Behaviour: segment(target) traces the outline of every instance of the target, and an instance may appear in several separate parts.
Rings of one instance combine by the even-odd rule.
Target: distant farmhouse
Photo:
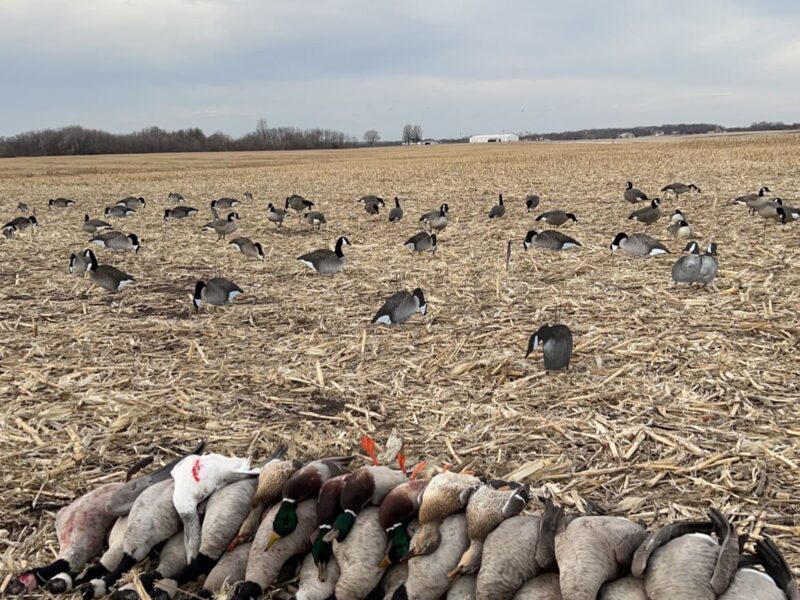
[[[439,144],[439,141],[434,139],[425,139],[417,143],[420,145],[435,145]]]
[[[498,143],[503,142],[517,142],[521,140],[518,135],[511,133],[504,133],[502,134],[490,134],[474,135],[469,138],[469,143],[490,143],[494,142]]]

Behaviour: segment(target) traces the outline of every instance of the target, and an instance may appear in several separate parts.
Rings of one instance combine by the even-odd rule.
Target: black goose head
[[[85,213],[84,222],[88,222],[90,219],[89,215]]]
[[[684,253],[693,254],[699,254],[699,246],[696,241],[692,241],[687,244],[683,251]]]
[[[627,181],[626,184],[626,189],[632,189],[633,185],[631,181]]]
[[[499,195],[498,203],[502,206],[503,204],[503,195],[501,192]]]
[[[523,242],[523,247],[525,251],[527,251],[532,241],[538,234],[538,232],[534,230],[529,230]]]
[[[196,312],[198,312],[200,305],[202,301],[202,290],[206,287],[206,283],[201,280],[196,281],[195,289],[193,299],[193,304]]]
[[[437,247],[437,238],[436,234],[432,234],[430,240],[431,238],[432,249],[432,253],[435,254]]]
[[[399,197],[395,196],[394,200],[395,202],[395,206],[398,208],[400,208],[400,204]]]
[[[132,233],[128,235],[128,237],[132,244],[133,249],[137,254],[141,246],[137,235],[133,233]]]
[[[717,243],[713,242],[711,242],[707,248],[706,253],[706,255],[712,256],[716,256],[717,254]]]
[[[626,233],[621,232],[616,235],[614,239],[610,245],[610,249],[613,251],[617,250],[620,246],[621,242],[628,237]]]
[[[449,207],[447,203],[443,203],[440,207],[440,213],[442,216],[446,215],[449,211]]]
[[[171,211],[171,209],[165,209],[164,214],[164,221],[165,221],[169,218]]]
[[[87,249],[84,253],[84,256],[89,259],[90,263],[88,266],[89,270],[96,271],[98,267],[98,263],[95,255],[91,249]]]
[[[343,236],[339,238],[338,237],[335,248],[335,251],[338,256],[343,256],[342,247],[345,246],[350,246],[351,244],[346,237]]]
[[[574,213],[566,213],[567,218],[573,221],[573,222],[577,222],[578,221]]]
[[[29,222],[30,220],[31,225],[35,226],[38,225],[38,221],[36,217],[33,215],[32,215],[28,217]]]
[[[759,191],[759,196],[763,196],[766,192],[770,192],[771,194],[771,190],[766,186],[763,186]]]
[[[530,337],[525,357],[527,358],[533,351],[537,349],[539,345],[547,342],[550,338],[552,334],[552,329],[550,325],[543,325],[535,332]]]
[[[259,242],[255,242],[257,243],[254,243],[254,247],[256,250],[259,257],[263,260],[264,258],[264,254],[262,246]]]
[[[423,290],[420,288],[416,288],[413,292],[413,296],[416,300],[418,304],[419,310],[422,315],[425,315],[427,311],[427,305],[424,296]]]

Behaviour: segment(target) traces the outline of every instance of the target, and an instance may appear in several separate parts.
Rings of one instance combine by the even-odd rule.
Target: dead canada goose
[[[538,207],[540,203],[540,199],[539,195],[534,194],[530,194],[526,196],[526,206],[527,212],[531,212]]]
[[[661,191],[665,193],[670,192],[674,193],[676,198],[683,194],[688,193],[694,189],[698,194],[702,192],[696,185],[692,183],[688,184],[680,183],[672,183],[662,188]]]
[[[275,223],[278,227],[282,226],[282,225],[288,211],[285,209],[276,208],[273,203],[269,203],[267,209],[267,219],[271,222]]]
[[[673,224],[683,220],[684,221],[688,221],[685,215],[679,207],[673,213],[670,218],[670,224]]]
[[[394,200],[396,205],[389,211],[388,220],[391,222],[398,222],[403,218],[404,212],[400,205],[399,197],[395,196]]]
[[[146,200],[142,197],[136,197],[130,196],[120,200],[115,204],[118,206],[125,206],[135,210],[146,207]]]
[[[107,222],[99,219],[90,219],[89,215],[86,213],[82,227],[83,231],[90,233],[98,233],[106,231],[113,229],[113,226]]]
[[[84,273],[88,270],[91,263],[90,259],[86,256],[85,251],[78,254],[73,253],[70,257],[69,269],[69,273],[83,276]]]
[[[440,207],[439,211],[428,213],[421,218],[420,221],[426,221],[431,231],[435,231],[438,233],[446,227],[448,223],[448,219],[447,215],[449,211],[449,206],[444,202]]]
[[[52,593],[58,593],[71,592],[77,587],[89,582],[93,579],[101,578],[115,569],[121,560],[124,552],[123,543],[127,529],[128,517],[126,516],[118,517],[114,523],[108,535],[108,547],[99,559],[90,565],[79,575],[75,573],[61,573],[48,581],[45,587]]]
[[[543,325],[530,337],[525,357],[527,358],[541,344],[543,348],[544,367],[547,372],[551,371],[567,369],[572,355],[573,345],[572,333],[567,325],[559,324],[553,325]]]
[[[307,223],[313,226],[317,230],[321,229],[321,225],[327,222],[325,217],[323,213],[319,211],[310,211],[307,213],[305,213],[304,217]]]
[[[718,270],[718,261],[716,257],[717,251],[717,243],[711,242],[707,248],[705,253],[701,256],[701,263],[700,272],[695,281],[706,287],[716,277]]]
[[[314,202],[310,201],[299,195],[294,194],[286,198],[284,210],[288,210],[290,208],[296,211],[300,216],[305,211],[310,209],[314,206]]]
[[[227,279],[220,277],[216,277],[205,281],[200,280],[196,282],[193,299],[193,303],[196,312],[199,311],[200,305],[204,302],[211,305],[220,306],[227,304],[244,291],[233,282]]]
[[[211,201],[209,206],[213,209],[229,209],[237,206],[241,203],[237,199],[225,197],[223,197],[216,200]]]
[[[301,263],[321,274],[335,274],[342,270],[346,264],[347,260],[342,251],[342,247],[351,245],[348,239],[342,236],[338,238],[335,246],[335,250],[325,249],[319,249],[300,256],[298,259]]]
[[[313,556],[310,552],[304,559],[301,565],[298,577],[298,590],[293,600],[327,600],[330,598],[335,598],[334,594],[340,573],[338,563],[332,555],[326,566],[326,576],[321,581],[318,569]]]
[[[581,244],[573,238],[555,230],[549,230],[538,232],[534,230],[529,230],[523,243],[523,247],[526,251],[532,246],[555,251],[563,250],[577,247],[581,247]]]
[[[168,196],[168,201],[173,202],[180,202],[184,201],[184,197],[182,194],[174,192],[170,192]]]
[[[173,583],[173,579],[175,575],[186,569],[186,554],[183,533],[178,532],[166,541],[159,553],[158,563],[155,569],[140,575],[140,581],[143,587],[153,598],[164,593],[161,588],[156,592],[155,584]],[[141,600],[139,594],[135,586],[131,583],[120,588],[111,595],[111,600]]]
[[[63,198],[52,199],[48,200],[48,209],[55,208],[65,208],[73,206],[77,203],[71,199]]]
[[[505,208],[503,200],[503,195],[499,193],[498,203],[491,208],[488,215],[489,219],[494,219],[503,217],[505,213]]]
[[[257,242],[255,243],[246,237],[238,237],[229,242],[236,250],[249,257],[255,258],[261,261],[265,260],[263,249],[261,244]]]
[[[576,216],[572,213],[568,213],[562,210],[554,210],[552,211],[544,212],[536,217],[534,221],[542,221],[552,226],[559,227],[570,221],[577,222]]]
[[[178,206],[172,209],[165,209],[164,216],[164,222],[168,219],[174,219],[178,220],[193,216],[199,211],[195,208],[186,206]]]
[[[246,573],[247,564],[252,544],[248,542],[240,545],[223,555],[205,579],[203,587],[198,596],[204,599],[217,597],[226,587],[235,585],[244,580]]]
[[[85,256],[91,261],[88,267],[90,280],[96,285],[108,291],[118,291],[131,284],[135,283],[135,278],[110,265],[98,265],[96,257],[92,250],[85,250]]]
[[[385,201],[381,198],[373,195],[369,195],[363,197],[359,199],[359,202],[363,203],[366,212],[371,215],[379,215],[379,206],[385,206]]]
[[[435,254],[437,243],[437,238],[435,234],[429,234],[426,232],[419,232],[404,243],[404,247],[410,249],[414,252],[432,251]]]
[[[645,224],[649,226],[657,221],[662,215],[660,207],[661,201],[657,197],[651,201],[651,206],[634,211],[630,214],[628,218]]]
[[[626,181],[626,188],[624,192],[624,200],[630,203],[635,203],[648,200],[648,195],[638,189],[633,187],[632,181]]]
[[[343,599],[366,598],[380,581],[384,574],[384,570],[379,564],[387,546],[388,540],[385,530],[381,527],[378,517],[379,508],[372,506],[362,509],[348,536],[342,541],[337,540],[333,542],[333,553],[339,568],[339,575],[335,589],[335,597]]]
[[[623,232],[619,232],[610,245],[612,251],[622,250],[631,255],[636,257],[653,256],[670,253],[668,249],[662,244],[650,236],[645,234],[633,234],[629,236]]]
[[[692,229],[688,222],[684,220],[679,220],[668,225],[667,229],[674,239],[679,240],[689,240],[692,236]]]
[[[672,268],[672,279],[677,284],[692,284],[697,281],[700,273],[701,264],[701,260],[698,243],[690,241],[685,250],[689,254],[686,254],[677,259]]]
[[[755,545],[756,554],[752,565],[748,559],[752,557],[744,557],[746,561],[741,561],[732,582],[724,594],[720,596],[720,600],[750,600],[755,599],[800,600],[800,593],[790,567],[773,541],[769,537],[757,541]],[[764,569],[764,573],[754,568],[754,564],[760,564]]]
[[[30,228],[34,228],[38,226],[38,222],[37,218],[33,215],[27,217],[17,217],[12,220],[4,225],[4,229],[7,228],[14,228],[16,233],[24,230]]]
[[[111,231],[94,236],[89,242],[104,248],[117,251],[132,250],[137,253],[141,247],[137,235],[132,233],[128,235],[118,231]]]
[[[19,202],[17,206],[17,211],[21,213],[29,213],[31,212],[26,202]]]
[[[238,229],[238,222],[239,216],[237,212],[230,212],[226,219],[217,219],[206,224],[201,228],[207,230],[213,230],[218,236],[218,240],[224,240],[226,236],[232,233]]]
[[[107,207],[104,211],[104,215],[106,218],[111,217],[118,217],[122,218],[127,217],[135,213],[135,209],[130,208],[124,205],[114,205],[116,206]]]
[[[388,298],[373,318],[372,324],[395,325],[400,325],[409,320],[412,316],[418,312],[424,316],[427,311],[427,306],[423,292],[420,288],[416,288],[413,293],[404,290],[397,292]]]

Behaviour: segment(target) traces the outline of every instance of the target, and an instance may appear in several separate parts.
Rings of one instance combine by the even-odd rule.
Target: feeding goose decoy
[[[488,218],[491,219],[500,218],[504,216],[505,212],[505,208],[502,194],[499,194],[498,203],[491,208],[488,214]]]
[[[626,181],[626,188],[624,192],[624,200],[630,203],[635,203],[648,200],[648,195],[638,189],[633,187],[632,181]]]
[[[204,225],[201,229],[208,230],[213,230],[218,236],[218,240],[224,240],[226,236],[232,233],[238,229],[239,214],[236,212],[230,212],[225,219],[216,219]]]
[[[15,225],[5,225],[2,229],[2,235],[8,240],[12,239],[18,231]]]
[[[262,261],[266,260],[261,243],[255,242],[246,237],[237,237],[228,243],[244,255]]]
[[[217,306],[225,305],[243,292],[241,288],[233,282],[225,278],[220,277],[216,277],[205,281],[200,280],[196,282],[193,300],[193,304],[197,313],[201,304],[205,303]]]
[[[178,206],[172,209],[165,209],[164,216],[164,222],[168,219],[174,219],[178,220],[193,216],[199,212],[196,208],[185,206]]]
[[[717,244],[712,241],[707,248],[705,253],[700,257],[701,261],[700,272],[695,281],[706,287],[716,276],[718,271]]]
[[[561,324],[554,325],[543,325],[535,332],[530,337],[525,357],[527,358],[541,344],[543,348],[544,367],[546,371],[568,369],[572,354],[573,346],[573,336],[568,326]]]
[[[96,285],[108,291],[118,291],[131,284],[135,283],[135,278],[110,265],[98,265],[97,259],[92,250],[87,249],[84,254],[90,261],[88,268],[90,280]]]
[[[84,273],[89,270],[89,267],[91,263],[90,259],[87,257],[84,250],[84,252],[78,254],[74,253],[70,255],[69,273],[83,276]]]
[[[135,210],[146,207],[146,200],[142,197],[138,197],[130,196],[120,200],[115,204],[118,206],[125,206]]]
[[[240,201],[236,199],[227,197],[223,197],[216,200],[210,201],[210,207],[213,209],[229,209],[238,206],[240,203]]]
[[[701,191],[696,185],[692,183],[688,184],[682,183],[673,183],[667,185],[660,190],[664,193],[671,192],[675,194],[676,200],[680,195],[691,192],[693,190],[699,194]]]
[[[538,207],[540,203],[540,199],[539,195],[534,194],[530,194],[526,196],[526,206],[527,212],[531,212]]]
[[[667,229],[674,239],[679,240],[689,240],[692,236],[692,228],[686,220],[681,219],[668,225]]]
[[[735,198],[730,202],[737,204],[741,204],[746,206],[751,209],[760,202],[769,200],[765,194],[772,191],[766,186],[762,186],[757,193],[746,194]]]
[[[661,202],[659,198],[654,198],[651,202],[651,206],[639,209],[631,213],[628,218],[643,223],[648,226],[656,222],[663,215],[660,206]]]
[[[94,234],[104,232],[113,229],[113,226],[107,222],[99,219],[90,219],[89,215],[85,213],[84,221],[82,227],[83,231]]]
[[[48,209],[55,208],[67,208],[75,205],[76,201],[61,197],[60,198],[52,199],[48,200]]]
[[[33,215],[26,217],[17,217],[7,223],[2,227],[5,229],[7,228],[15,230],[12,232],[15,234],[29,228],[33,229],[38,226],[38,219]]]
[[[534,230],[529,230],[523,243],[523,247],[526,251],[532,246],[555,251],[563,250],[582,246],[577,240],[560,232],[553,230],[549,230],[538,232]]]
[[[310,201],[299,195],[294,194],[286,198],[285,203],[284,210],[288,210],[290,208],[297,212],[300,217],[303,212],[310,209],[314,206],[314,202]]]
[[[677,259],[672,268],[672,279],[677,284],[691,284],[697,281],[700,273],[701,261],[699,246],[696,242],[690,242],[684,250],[686,254]]]
[[[118,231],[110,231],[92,237],[89,242],[104,248],[117,251],[132,250],[137,254],[141,246],[138,238],[136,234],[132,233],[128,235]]]
[[[437,233],[443,230],[448,225],[448,219],[447,215],[449,212],[449,206],[444,202],[440,207],[439,211],[434,211],[426,214],[421,217],[420,222],[426,222],[431,231],[436,231]]]
[[[379,215],[379,206],[385,206],[385,202],[382,198],[372,195],[362,197],[358,201],[363,204],[366,212],[371,215]]]
[[[348,239],[342,236],[338,238],[335,246],[335,250],[325,249],[319,249],[300,256],[298,259],[301,263],[321,274],[331,275],[337,273],[343,269],[346,264],[347,260],[342,251],[342,247],[351,245]]]
[[[310,211],[306,213],[305,212],[304,217],[307,223],[312,226],[318,231],[320,230],[322,224],[324,224],[327,222],[325,216],[322,212],[318,211]]]
[[[168,201],[171,202],[181,202],[185,200],[184,196],[182,194],[174,192],[170,192],[168,195]]]
[[[404,212],[400,204],[399,197],[395,196],[394,200],[395,206],[389,211],[388,218],[389,222],[398,222],[404,217]]]
[[[636,257],[653,256],[670,253],[668,249],[662,244],[650,236],[645,234],[632,234],[629,236],[623,232],[619,232],[610,245],[612,252],[622,250],[631,255]]]
[[[670,224],[674,224],[680,221],[688,221],[688,220],[683,212],[680,208],[677,208],[670,217]]]
[[[423,292],[419,287],[410,292],[404,290],[397,292],[388,298],[381,308],[378,311],[372,320],[372,324],[395,325],[401,325],[407,321],[418,312],[424,316],[427,311],[427,306]]]
[[[273,203],[269,203],[267,209],[267,219],[271,222],[275,223],[278,227],[282,226],[282,225],[287,213],[287,209],[276,208]],[[288,207],[288,200],[287,205]]]
[[[573,222],[577,222],[576,216],[572,213],[568,213],[562,210],[555,210],[551,211],[545,212],[536,217],[534,221],[542,221],[552,226],[559,227],[571,221]]]
[[[430,234],[426,232],[419,232],[404,243],[404,247],[408,248],[414,252],[432,251],[435,255],[437,244],[437,236],[434,234]]]
[[[17,206],[17,211],[21,213],[29,213],[31,212],[26,202],[19,202]]]
[[[111,217],[118,217],[122,218],[127,217],[135,213],[137,211],[124,205],[114,205],[116,206],[106,207],[104,211],[104,215],[106,218]]]

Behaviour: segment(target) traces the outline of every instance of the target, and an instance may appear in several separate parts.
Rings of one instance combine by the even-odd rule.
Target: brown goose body
[[[333,552],[340,570],[335,589],[336,600],[363,600],[377,586],[384,574],[384,570],[379,565],[381,559],[384,554],[388,540],[387,536],[379,521],[377,507],[367,507],[361,511],[351,531],[344,541],[333,541]]]
[[[563,600],[560,590],[559,573],[546,573],[528,580],[513,597],[513,600]]]
[[[554,210],[552,211],[548,211],[541,214],[536,217],[535,221],[542,221],[555,227],[559,227],[571,221],[577,223],[577,219],[573,213],[568,213],[562,210]]]
[[[606,583],[601,589],[597,600],[649,600],[645,589],[644,580],[630,576],[626,576],[612,582]]]
[[[335,558],[331,558],[327,564],[325,581],[320,580],[317,566],[312,555],[308,554],[303,560],[300,569],[299,575],[298,590],[294,600],[328,600],[334,597],[337,582],[339,578],[340,572],[338,563]]]
[[[254,242],[250,239],[246,237],[236,237],[228,243],[244,255],[264,262],[265,258],[262,245],[258,242]]]
[[[203,585],[203,592],[212,596],[216,596],[227,586],[232,586],[244,580],[246,572],[247,564],[252,545],[248,542],[240,545],[231,551],[224,554],[207,576]]]
[[[651,201],[651,206],[640,209],[635,211],[630,214],[629,219],[634,220],[649,225],[653,224],[661,218],[662,214],[660,206],[660,200],[656,198]]]

